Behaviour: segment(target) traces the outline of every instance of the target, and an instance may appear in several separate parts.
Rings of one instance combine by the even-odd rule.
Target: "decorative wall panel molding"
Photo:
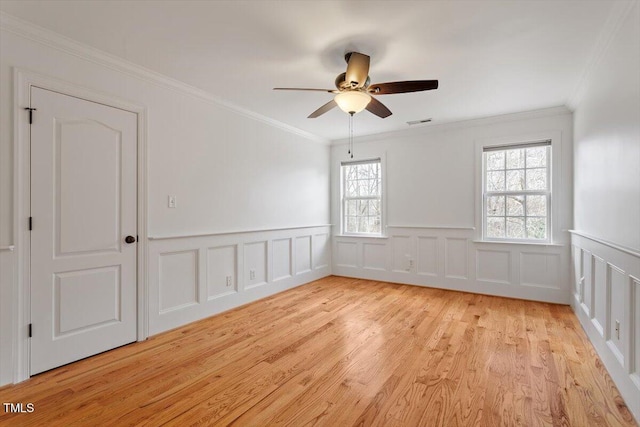
[[[329,264],[330,260],[330,233],[321,233],[319,234],[314,234],[313,239],[313,255],[314,259],[313,264],[314,269],[318,269],[327,268]]]
[[[452,237],[445,237],[445,277],[456,279],[468,279],[468,238]]]
[[[160,254],[158,262],[158,277],[159,293],[158,297],[159,313],[165,313],[184,308],[198,303],[198,293],[199,288],[198,283],[198,254],[196,250],[183,250],[185,251],[165,252]]]
[[[434,236],[417,236],[417,274],[428,276],[437,276],[438,274],[439,255],[438,242],[438,238]]]
[[[272,260],[273,282],[281,280],[292,276],[292,249],[291,251],[292,243],[292,238],[287,238],[285,239],[276,239],[272,241]]]
[[[476,276],[477,280],[482,281],[508,284],[512,284],[511,261],[511,252],[507,250],[481,249],[476,249]]]
[[[311,240],[312,236],[300,236],[295,238],[296,258],[296,275],[302,274],[311,271],[312,267],[312,244]]]
[[[387,248],[385,244],[377,242],[376,243],[368,242],[364,242],[362,245],[363,255],[362,253],[363,264],[363,268],[373,270],[385,271],[387,262]]]
[[[334,255],[332,272],[337,275],[387,281],[479,293],[568,304],[570,300],[569,246],[555,245],[496,243],[474,241],[476,231],[471,228],[403,227],[387,227],[389,238],[376,238],[338,235],[333,237]]]
[[[578,232],[572,232],[572,304],[573,309],[586,333],[611,376],[629,408],[636,418],[640,418],[640,283],[640,257],[638,253]]]
[[[357,268],[358,263],[357,258],[357,249],[358,245],[356,242],[348,241],[336,241],[336,265],[342,267],[353,268]]]
[[[234,293],[238,292],[237,267],[237,245],[228,245],[226,246],[207,248],[207,267],[206,271],[208,298],[210,300]]]
[[[269,243],[266,241],[261,241],[246,243],[244,245],[244,279],[245,277],[244,288],[246,289],[266,284],[268,280],[267,276],[269,273],[267,265],[268,253],[267,244]]]
[[[328,242],[330,226],[301,227],[253,232],[181,237],[167,239],[151,240],[149,246],[149,330],[152,335],[192,322],[315,280],[331,274],[331,267],[326,260],[331,259],[331,246]]]

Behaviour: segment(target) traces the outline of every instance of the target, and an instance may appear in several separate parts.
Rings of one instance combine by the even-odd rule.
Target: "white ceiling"
[[[383,120],[365,111],[355,117],[355,132],[360,135],[404,129],[407,121],[428,118],[440,123],[564,105],[573,94],[615,3],[611,1],[520,0],[432,1],[116,1],[1,0],[0,10],[201,89],[238,106],[325,138],[334,139],[346,137],[348,129],[347,115],[336,108],[317,119],[306,119],[307,115],[332,98],[328,93],[271,91],[273,87],[304,87],[332,89],[335,77],[346,69],[343,54],[353,49],[371,56],[370,75],[373,83],[401,80],[439,79],[439,90],[407,94],[383,95],[378,97],[394,114]]]

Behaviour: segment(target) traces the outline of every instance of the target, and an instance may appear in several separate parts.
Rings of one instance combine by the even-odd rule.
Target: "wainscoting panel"
[[[468,255],[467,253],[468,239],[456,237],[445,237],[445,275],[447,278],[462,279],[468,279],[468,263],[467,259]]]
[[[572,283],[573,285],[571,291],[573,295],[577,298],[580,303],[582,302],[582,284],[581,279],[583,275],[582,272],[582,249],[574,245],[571,245],[572,268]]]
[[[377,270],[386,271],[387,251],[387,246],[383,243],[375,243],[365,242],[362,244],[363,254],[363,269]]]
[[[272,260],[273,282],[281,280],[292,276],[292,258],[291,253],[292,239],[288,238],[284,239],[277,239],[272,242]]]
[[[581,303],[581,307],[584,313],[590,318],[592,318],[592,296],[594,292],[592,276],[593,272],[593,258],[591,252],[582,249],[582,275],[581,280],[582,286]]]
[[[607,344],[622,366],[625,366],[625,358],[627,343],[627,329],[631,326],[627,320],[627,312],[629,311],[626,306],[630,299],[627,291],[629,287],[630,281],[622,270],[612,264],[608,264],[607,294],[609,295],[609,305],[606,310],[609,314],[608,323]],[[596,303],[596,308],[600,305]],[[594,259],[600,258],[594,256]]]
[[[245,256],[244,259],[244,266],[245,288],[250,288],[267,284],[267,274],[268,276],[267,259],[268,254],[267,251],[267,241],[259,241],[245,244],[244,249]]]
[[[209,248],[207,250],[207,271],[206,269],[208,298],[209,300],[224,296],[238,291],[237,283],[237,245],[230,245],[228,246]]]
[[[328,261],[331,257],[331,246],[328,242],[330,226],[324,226],[193,236],[158,238],[149,238],[149,334],[153,335],[233,308],[332,274]]]
[[[338,241],[336,243],[337,265],[341,267],[352,268],[358,268],[357,251],[358,247],[356,242],[348,241]]]
[[[16,253],[13,246],[0,246],[0,287],[0,325],[12,325],[15,313],[18,308],[13,302],[14,274],[15,257]],[[0,386],[14,382],[14,357],[13,353],[14,347],[14,332],[7,328],[5,329],[0,328]]]
[[[328,267],[329,263],[330,246],[329,235],[328,233],[322,233],[320,234],[314,234],[313,239],[313,255],[314,259],[313,266],[314,269],[323,269]]]
[[[198,303],[198,250],[189,250],[185,251],[164,253],[160,255],[159,264],[159,312],[163,313],[187,307]]]
[[[311,236],[301,236],[296,238],[295,242],[296,250],[296,273],[297,275],[305,273],[311,271],[312,265],[312,251]]]
[[[604,337],[604,333],[607,323],[607,304],[596,304],[594,307],[594,315],[592,321],[596,329],[600,334],[600,335]],[[607,265],[602,258],[595,256],[593,258],[593,283],[607,283]],[[607,286],[596,286],[594,289],[594,301],[606,301],[607,295]]]
[[[561,258],[560,254],[554,253],[549,253],[528,251],[520,253],[520,284],[526,286],[542,287],[560,289],[561,285],[560,281],[561,277],[560,271],[561,267]]]
[[[507,250],[478,249],[476,251],[476,277],[478,281],[492,282],[497,283],[512,284],[511,275],[511,252]]]
[[[392,257],[393,266],[392,271],[400,273],[410,273],[413,266],[413,259],[412,255],[414,251],[411,244],[411,237],[406,235],[394,235],[391,237]]]
[[[417,274],[428,276],[437,276],[438,274],[439,255],[438,246],[438,238],[434,236],[417,236]]]
[[[582,290],[577,285],[573,291],[572,306],[586,333],[636,419],[640,419],[640,283],[640,252],[575,231],[572,233],[574,284],[584,283]]]
[[[333,237],[334,257],[332,273],[338,275],[440,288],[568,304],[571,296],[569,257],[569,245],[512,244],[474,241],[475,230],[470,228],[407,227],[394,226],[387,229],[388,237],[378,238],[337,235]]]

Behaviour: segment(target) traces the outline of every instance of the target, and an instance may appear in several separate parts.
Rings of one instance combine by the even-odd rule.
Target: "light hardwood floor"
[[[1,402],[33,402],[36,411],[29,414],[6,414],[0,408],[0,425],[92,425],[216,425],[259,426],[285,425],[366,426],[445,426],[468,425],[491,426],[552,426],[637,425],[569,307],[549,304],[340,277],[329,277],[154,337],[142,343],[136,343],[35,376],[22,384],[0,388]]]

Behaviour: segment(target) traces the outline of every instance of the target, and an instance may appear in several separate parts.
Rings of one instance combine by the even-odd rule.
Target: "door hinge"
[[[28,225],[30,232],[33,228],[33,221],[32,217],[29,217],[29,220]]]
[[[29,112],[29,124],[32,124],[33,122],[33,111],[37,110],[35,109],[37,108],[33,108],[27,107],[23,109],[30,111]]]
[[[31,322],[28,326],[28,337],[31,338],[32,336],[32,326]]]

